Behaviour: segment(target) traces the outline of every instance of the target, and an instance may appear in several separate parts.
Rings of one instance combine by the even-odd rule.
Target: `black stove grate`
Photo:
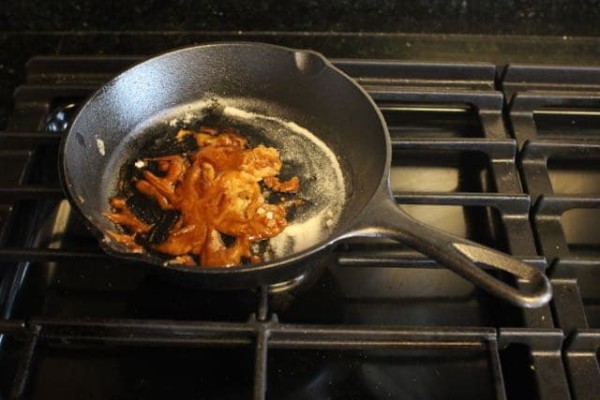
[[[516,140],[522,148],[521,159],[523,181],[534,202],[531,217],[539,251],[551,264],[550,273],[555,293],[552,307],[556,323],[569,338],[564,348],[564,357],[573,397],[577,399],[594,399],[600,390],[599,356],[600,348],[600,233],[598,229],[600,220],[600,68],[537,67],[514,65],[508,67],[505,73],[504,89],[511,98],[510,116]]]
[[[354,240],[336,248],[330,268],[309,287],[292,294],[269,295],[266,289],[222,293],[175,286],[135,265],[118,262],[101,253],[93,239],[70,214],[59,185],[55,164],[61,125],[71,111],[70,104],[80,104],[94,89],[140,58],[128,57],[37,57],[28,62],[26,83],[15,92],[15,109],[5,132],[0,132],[0,167],[6,171],[0,190],[1,323],[0,393],[10,398],[44,398],[50,392],[65,398],[167,397],[180,392],[182,397],[278,399],[321,398],[345,399],[386,398],[544,399],[591,398],[599,391],[598,349],[600,344],[598,329],[599,243],[574,243],[565,232],[565,210],[597,208],[599,191],[554,194],[553,189],[579,176],[597,186],[598,139],[593,121],[598,70],[570,70],[571,82],[556,69],[511,66],[506,71],[499,91],[494,64],[447,64],[338,60],[334,63],[364,86],[381,109],[389,125],[393,147],[392,184],[397,203],[409,213],[443,229],[508,252],[551,274],[556,295],[552,305],[533,310],[520,310],[491,297],[407,247],[379,240]],[[569,127],[568,137],[551,128],[559,115],[575,116],[583,128]],[[552,90],[553,104],[534,90]],[[576,233],[582,217],[575,216],[570,223]],[[504,98],[515,94],[508,110]],[[572,112],[583,104],[585,112]],[[531,129],[542,126],[542,135]]]

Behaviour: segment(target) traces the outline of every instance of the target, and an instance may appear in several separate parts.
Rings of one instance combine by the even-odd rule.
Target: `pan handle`
[[[539,307],[547,303],[552,298],[552,286],[545,274],[534,268],[508,255],[442,231],[424,224],[410,216],[400,209],[391,195],[386,194],[384,199],[371,202],[362,218],[359,218],[350,233],[343,237],[386,237],[407,245],[431,258],[487,291],[516,305],[529,308]],[[509,273],[528,282],[523,290],[519,290],[492,276],[477,265],[486,265]]]

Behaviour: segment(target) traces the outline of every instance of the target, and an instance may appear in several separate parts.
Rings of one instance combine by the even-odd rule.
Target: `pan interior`
[[[335,231],[351,191],[351,181],[345,174],[338,157],[319,137],[300,125],[276,116],[286,114],[278,111],[275,105],[253,99],[234,98],[221,98],[213,96],[201,100],[165,110],[144,121],[132,130],[113,153],[102,178],[103,198],[108,199],[117,194],[120,180],[125,170],[134,164],[136,160],[183,152],[174,139],[180,129],[194,130],[204,126],[219,128],[233,128],[248,139],[252,147],[261,144],[277,148],[284,163],[280,176],[283,181],[295,175],[300,179],[301,189],[297,197],[303,200],[303,204],[288,215],[288,225],[282,233],[271,239],[263,256],[266,262],[294,254],[326,241]]]

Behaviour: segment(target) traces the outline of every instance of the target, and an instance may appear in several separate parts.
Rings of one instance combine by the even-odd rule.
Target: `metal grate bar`
[[[92,260],[111,260],[111,257],[105,253],[86,250],[55,249],[43,248],[28,248],[0,247],[0,258],[7,261],[45,261],[64,262],[75,261],[80,262]]]
[[[502,79],[502,88],[509,97],[514,93],[518,91],[531,90],[544,90],[561,91],[568,90],[591,91],[600,90],[600,68],[594,67],[558,66],[527,65],[511,64],[506,69]]]
[[[104,81],[130,66],[143,60],[145,58],[138,56],[97,56],[93,57],[79,56],[37,56],[30,59],[26,64],[26,71],[27,81],[30,82],[59,80],[63,82],[65,78],[71,77],[72,80],[80,81],[83,75],[87,77],[98,77],[100,82]]]
[[[482,63],[476,64],[409,62],[391,60],[387,61],[359,60],[333,60],[334,65],[355,78],[359,83],[369,85],[383,85],[388,86],[393,85],[422,86],[441,85],[447,87],[464,87],[486,89],[493,89],[496,71],[495,65]]]
[[[18,320],[0,320],[0,334],[7,334],[13,336],[25,335],[28,331],[24,321]]]
[[[213,346],[230,346],[251,345],[254,341],[254,337],[256,333],[256,325],[248,323],[185,322],[175,321],[129,320],[100,320],[52,319],[39,318],[30,320],[30,325],[41,327],[40,335],[43,340],[50,341],[88,342],[104,344],[126,344],[147,345],[166,344],[192,346],[204,345]]]
[[[494,380],[495,389],[496,395],[498,400],[506,400],[506,395],[504,378],[502,372],[500,357],[499,352],[499,344],[497,340],[491,342],[490,340],[488,349],[489,353],[489,357],[491,364],[492,373]]]
[[[268,348],[269,332],[264,324],[260,324],[256,335],[255,352],[254,379],[253,386],[253,400],[259,400],[265,399],[267,388],[267,376]],[[269,317],[269,290],[268,286],[261,286],[257,295],[258,296],[257,307],[256,320],[262,323],[267,322]]]
[[[361,82],[380,82],[384,80],[386,84],[427,86],[432,85],[440,85],[458,87],[481,88],[494,89],[496,65],[483,63],[429,63],[423,62],[352,60],[331,59],[334,65]],[[51,80],[58,81],[87,79],[102,82],[108,80],[117,73],[130,66],[143,60],[145,57],[129,56],[99,56],[93,57],[71,56],[40,56],[30,59],[26,66],[28,82],[47,81]]]
[[[587,329],[588,325],[585,308],[576,273],[579,270],[584,270],[591,271],[600,268],[600,261],[596,258],[581,258],[564,257],[556,260],[551,267],[551,277],[555,291],[554,301],[553,305],[555,314],[560,327],[568,334],[572,334],[579,329]]]
[[[409,193],[405,192],[394,192],[394,197],[397,203],[404,204],[425,204],[448,205],[475,206],[479,206],[494,207],[504,213],[513,215],[517,214],[524,215],[528,214],[530,206],[530,199],[528,195],[520,194],[486,193],[443,193],[443,194],[424,192]]]
[[[257,311],[256,317],[258,321],[266,321],[269,317],[269,290],[268,286],[261,286],[258,292]]]
[[[491,328],[409,328],[374,326],[336,326],[281,324],[275,321],[239,323],[229,322],[193,322],[189,321],[137,320],[112,319],[104,320],[46,318],[33,318],[29,325],[41,328],[40,337],[43,341],[60,340],[68,340],[74,342],[94,342],[130,344],[164,343],[172,340],[179,344],[193,345],[206,343],[210,344],[218,343],[207,339],[220,338],[225,342],[231,344],[252,344],[251,338],[261,330],[266,330],[270,333],[269,344],[276,347],[313,346],[328,346],[336,345],[352,347],[364,345],[379,346],[447,346],[451,347],[465,345],[470,346],[479,345],[496,338],[496,330]]]
[[[567,367],[567,375],[569,379],[572,394],[576,400],[590,400],[597,399],[600,388],[600,368],[598,354],[600,351],[600,330],[580,330],[575,333],[566,347],[564,359]]]
[[[568,109],[579,108],[597,108],[600,104],[600,93],[568,93],[563,92],[559,93],[537,92],[521,92],[516,94],[512,102],[511,113],[525,113],[530,114],[545,109],[554,113],[560,114],[562,110],[568,107]]]
[[[549,216],[559,216],[567,210],[575,208],[595,208],[600,207],[600,193],[598,196],[590,195],[552,195],[540,197],[535,208],[535,214],[536,218],[545,218]]]
[[[581,142],[562,142],[546,140],[536,140],[525,144],[519,158],[522,171],[524,185],[535,201],[540,195],[550,195],[554,194],[553,188],[548,167],[548,160],[552,158],[562,158],[568,160],[586,160],[591,164],[600,159],[600,143],[591,141]]]
[[[64,198],[64,194],[61,188],[57,187],[33,186],[19,185],[21,186],[7,187],[0,187],[0,201],[6,204],[21,200],[30,199],[40,200],[41,199],[60,199]]]
[[[557,329],[539,329],[501,328],[499,331],[499,341],[500,347],[505,348],[512,344],[519,344],[527,346],[530,352],[531,364],[530,368],[535,371],[535,375],[537,394],[540,399],[549,400],[553,400],[570,399],[568,383],[565,378],[565,373],[561,358],[561,352],[564,336],[562,331]]]
[[[487,154],[494,160],[498,159],[514,161],[516,152],[516,143],[514,140],[504,139],[491,141],[487,139],[479,138],[434,139],[436,140],[415,138],[407,139],[393,137],[391,141],[393,151],[399,149],[406,150],[431,150],[454,151],[478,151]]]
[[[52,145],[59,146],[62,137],[59,135],[42,132],[0,132],[0,142],[3,148],[15,148],[19,146],[27,146],[29,147],[45,145]]]
[[[539,244],[544,255],[551,259],[555,257],[563,257],[569,255],[569,249],[562,222],[562,217],[565,212],[574,209],[580,209],[585,208],[592,209],[600,207],[600,196],[591,196],[585,195],[571,196],[543,195],[538,200],[533,209],[532,216],[534,224],[534,230],[537,234]]]
[[[528,140],[535,140],[540,138],[537,122],[534,115],[542,113],[548,115],[553,115],[567,117],[574,115],[582,115],[581,110],[600,110],[600,93],[595,94],[591,93],[544,93],[518,92],[514,96],[511,102],[509,113],[514,134],[521,148]],[[571,141],[576,140],[585,141],[589,140],[590,135],[584,131],[579,131],[575,129],[568,132],[564,132],[555,138],[557,140]],[[572,113],[573,110],[580,110],[577,114]],[[577,128],[576,125],[571,128]]]
[[[257,334],[255,348],[255,358],[253,392],[253,400],[261,400],[265,399],[267,390],[267,369],[268,351],[269,331],[262,326],[259,330]]]
[[[40,85],[26,84],[17,88],[14,95],[15,103],[24,103],[33,102],[37,103],[50,102],[58,98],[85,98],[99,87],[96,85]]]
[[[9,397],[11,399],[21,399],[25,393],[29,377],[32,371],[32,367],[39,336],[39,329],[35,329],[33,334],[29,338],[22,352],[22,356],[20,357],[18,366]]]
[[[420,88],[417,90],[407,88],[400,90],[369,90],[368,93],[376,102],[387,102],[396,101],[422,103],[444,103],[465,104],[474,106],[481,112],[485,112],[494,111],[501,112],[503,105],[503,97],[501,93],[493,91],[478,91],[442,90],[434,88]]]
[[[552,156],[593,158],[594,157],[600,157],[600,142],[589,141],[583,142],[585,143],[571,141],[543,139],[544,140],[537,140],[528,144],[523,150],[523,158],[529,157],[536,158],[544,156],[548,158]]]

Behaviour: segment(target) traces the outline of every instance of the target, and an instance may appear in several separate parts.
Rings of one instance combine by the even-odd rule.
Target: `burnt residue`
[[[134,161],[140,159],[148,159],[177,154],[182,154],[197,151],[198,147],[193,137],[189,136],[181,138],[176,138],[176,132],[180,129],[171,129],[169,133],[159,127],[147,135],[144,135],[145,139],[135,144],[133,148],[134,157],[129,157]],[[132,163],[127,163],[131,165]]]
[[[126,203],[129,208],[139,219],[148,224],[157,224],[163,217],[164,212],[160,207],[155,200],[145,196],[140,193],[135,189],[133,189],[131,194],[127,198]]]
[[[167,239],[168,236],[171,229],[175,224],[178,220],[180,216],[179,212],[175,210],[167,210],[162,213],[152,229],[147,236],[147,240],[149,244],[157,244],[162,242]]]
[[[248,140],[249,147],[255,147],[261,144],[273,148],[277,144],[268,139],[269,135],[264,128],[228,118],[223,115],[223,107],[216,102],[202,110],[203,117],[193,119],[181,118],[150,126],[126,149],[127,159],[120,169],[116,196],[125,198],[128,207],[141,221],[153,226],[147,233],[136,235],[135,241],[144,247],[148,253],[166,260],[173,257],[155,251],[151,248],[166,240],[170,231],[180,218],[180,213],[175,210],[163,210],[155,200],[138,191],[135,185],[136,181],[144,179],[144,172],[148,171],[158,177],[164,177],[166,172],[160,170],[158,162],[153,159],[173,155],[191,155],[200,150],[194,135],[177,135],[180,130],[196,132],[208,127],[220,131],[235,131]],[[267,203],[274,204],[289,202],[286,219],[289,221],[298,216],[311,206],[297,194],[271,192],[266,198]],[[282,182],[296,175],[300,167],[297,161],[285,160],[279,175]],[[255,244],[256,254],[266,254],[271,251],[267,240]],[[236,238],[221,234],[224,243],[228,248]],[[269,192],[268,188],[261,182],[262,192]],[[292,200],[300,198],[303,204],[294,204]],[[243,264],[250,263],[249,259],[242,259]]]

